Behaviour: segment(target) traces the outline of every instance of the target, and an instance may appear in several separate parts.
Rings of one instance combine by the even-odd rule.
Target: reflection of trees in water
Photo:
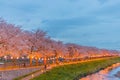
[[[91,75],[81,79],[79,80],[120,80],[114,76],[110,76],[106,74],[103,74],[98,73]]]

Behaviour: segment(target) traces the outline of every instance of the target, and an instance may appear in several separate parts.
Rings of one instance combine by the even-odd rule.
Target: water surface
[[[107,68],[96,73],[92,74],[80,79],[81,80],[120,80],[120,78],[116,77],[115,74],[117,74],[118,71],[120,71],[120,63],[116,63],[118,64],[115,64]],[[111,69],[112,69],[112,70],[111,71]]]

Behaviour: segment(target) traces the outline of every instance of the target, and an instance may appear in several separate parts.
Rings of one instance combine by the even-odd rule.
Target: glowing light
[[[29,55],[27,58],[29,59]]]
[[[13,59],[13,57],[10,58]]]
[[[37,60],[37,57],[34,58]]]
[[[5,60],[7,57],[8,56],[4,56]]]
[[[21,58],[24,59],[24,57]]]
[[[43,60],[48,60],[46,58]]]
[[[34,74],[32,74],[32,79],[34,76]]]
[[[19,57],[16,58],[19,59]]]

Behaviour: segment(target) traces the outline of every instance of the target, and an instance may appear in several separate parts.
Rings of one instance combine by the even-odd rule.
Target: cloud
[[[118,42],[120,41],[119,35],[120,33],[119,34],[120,27],[119,29],[120,21],[120,13],[119,9],[120,5],[119,6],[120,2],[119,0],[74,0],[35,0],[37,1],[29,0],[13,0],[9,1],[5,0],[0,0],[0,16],[1,16],[6,20],[11,23],[13,23],[17,25],[22,25],[23,27],[21,28],[28,30],[39,28],[40,28],[48,32],[48,33],[53,39],[57,40],[61,40],[65,42],[70,42],[84,45],[101,47],[105,48],[114,49],[118,49],[118,48],[120,45]]]

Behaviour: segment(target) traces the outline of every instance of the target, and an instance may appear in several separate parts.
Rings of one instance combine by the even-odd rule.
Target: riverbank
[[[83,77],[96,72],[109,66],[115,63],[116,63],[120,62],[120,57],[115,57],[113,58],[107,58],[98,60],[85,62],[76,64],[72,64],[63,66],[60,66],[56,67],[49,71],[43,74],[42,74],[39,76],[33,79],[30,80],[78,80]]]
[[[120,67],[120,63],[117,63],[113,64],[113,65],[108,67],[104,69],[99,71],[99,72],[89,75],[80,79],[81,80],[118,80],[116,76],[115,77],[116,72],[120,69],[117,69]]]

